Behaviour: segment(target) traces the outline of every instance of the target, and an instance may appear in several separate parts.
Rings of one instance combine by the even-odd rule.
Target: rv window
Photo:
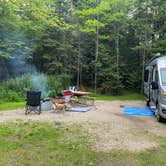
[[[166,68],[162,68],[160,69],[161,77],[162,85],[166,85]]]
[[[148,82],[149,72],[149,70],[145,70],[144,77],[144,82]]]

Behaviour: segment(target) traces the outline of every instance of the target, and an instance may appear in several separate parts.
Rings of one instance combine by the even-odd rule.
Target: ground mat
[[[151,108],[147,108],[135,107],[125,107],[124,110],[123,114],[125,115],[136,116],[155,116],[155,115]]]
[[[90,108],[88,107],[84,108],[86,107],[82,108],[78,107],[74,107],[69,110],[66,111],[71,112],[86,112],[90,111]]]

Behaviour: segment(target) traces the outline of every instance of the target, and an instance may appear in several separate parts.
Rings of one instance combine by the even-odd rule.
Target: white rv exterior
[[[144,93],[147,99],[147,105],[153,107],[158,121],[161,121],[159,122],[166,120],[166,56],[162,56],[164,57],[159,57],[154,59],[151,61],[150,61],[145,70],[144,79]]]

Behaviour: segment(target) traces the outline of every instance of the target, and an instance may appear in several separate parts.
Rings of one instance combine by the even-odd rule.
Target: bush
[[[27,90],[30,89],[30,83],[29,76],[31,75],[24,75],[22,76],[14,79],[10,79],[1,83],[0,84],[0,100],[3,101],[21,101],[25,99],[25,95]]]
[[[117,82],[116,84],[112,84],[112,81],[108,81],[100,85],[100,88],[98,90],[99,93],[109,95],[120,95],[121,94],[124,87],[119,83]]]
[[[120,78],[116,73],[107,72],[104,72],[104,74],[103,72],[101,76],[100,74],[100,78],[102,78],[100,82],[99,81],[99,85],[98,92],[102,94],[111,95],[120,95],[122,92],[124,87],[121,80],[121,76]]]
[[[64,79],[60,76],[46,76],[43,74],[35,74],[33,75],[27,74],[20,76],[14,79],[13,78],[6,81],[0,83],[0,101],[20,101],[25,99],[26,97],[26,92],[29,90],[38,90],[42,91],[42,97],[44,98],[49,96],[50,97],[55,97],[62,92],[62,90],[66,88],[65,86],[64,88]]]
[[[49,97],[56,97],[57,95],[61,93],[64,88],[62,84],[62,83],[61,79],[54,76],[48,76],[47,83],[47,84],[49,91]]]
[[[13,101],[17,102],[23,100],[23,97],[17,92],[14,91],[10,91],[8,92],[6,98],[7,96],[8,101]]]
[[[0,93],[0,101],[16,101],[14,102],[22,101],[23,100],[23,96],[18,92],[10,90],[6,91],[7,90],[1,90]]]

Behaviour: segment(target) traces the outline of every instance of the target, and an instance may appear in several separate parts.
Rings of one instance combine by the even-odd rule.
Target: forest
[[[31,74],[36,73],[42,73],[49,77],[49,81],[51,85],[55,84],[57,90],[60,87],[67,87],[71,85],[75,85],[79,88],[88,88],[95,92],[105,94],[118,94],[125,90],[132,90],[142,92],[142,83],[144,76],[144,69],[148,61],[158,53],[165,54],[166,50],[166,0],[43,0],[0,0],[0,75],[1,93],[6,85],[8,89],[16,89],[26,85],[28,79],[27,73]],[[13,83],[18,83],[16,87]],[[23,84],[22,86],[19,83]]]

